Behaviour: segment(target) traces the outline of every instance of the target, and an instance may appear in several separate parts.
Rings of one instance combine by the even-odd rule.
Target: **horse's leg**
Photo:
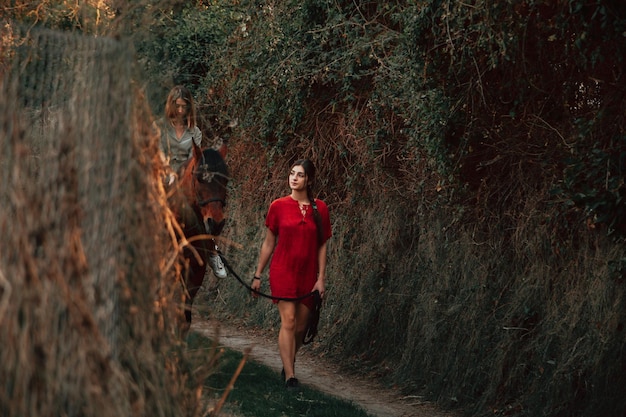
[[[185,318],[187,323],[191,324],[192,308],[193,302],[195,297],[201,286],[201,281],[200,286],[196,286],[192,283],[188,284],[188,289],[187,287],[188,294],[185,301]],[[198,274],[195,271],[193,274],[194,275]]]
[[[200,265],[193,261],[189,268],[186,282],[185,305],[185,319],[187,328],[190,328],[192,317],[192,308],[194,300],[203,283],[204,276],[206,272],[206,264]]]
[[[191,326],[192,316],[192,312],[193,302],[196,295],[200,288],[195,286],[192,283],[193,279],[187,282],[185,291],[184,302],[184,321],[181,325],[181,335],[183,339],[186,338]],[[196,272],[192,272],[191,275],[196,275]]]
[[[184,263],[183,267],[184,293],[184,320],[181,324],[181,337],[185,339],[191,326],[193,301],[202,284],[204,272],[206,269],[206,262],[200,251],[202,263],[199,263],[196,257],[199,247],[194,245],[195,252],[187,248],[183,248],[183,253]]]

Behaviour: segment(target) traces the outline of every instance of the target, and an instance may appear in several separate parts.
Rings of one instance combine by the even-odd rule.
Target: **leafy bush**
[[[176,2],[172,8],[157,2],[147,9],[154,24],[146,26],[119,23],[119,28],[131,28],[152,103],[159,113],[167,89],[176,81],[191,85],[198,100],[205,128],[230,141],[229,164],[233,173],[228,237],[242,246],[224,248],[241,273],[252,272],[263,233],[263,216],[271,200],[287,192],[286,174],[292,159],[310,157],[318,167],[317,192],[331,207],[334,234],[329,247],[329,287],[316,350],[450,407],[460,407],[473,415],[623,416],[626,405],[621,358],[625,317],[624,270],[624,162],[625,149],[623,68],[626,16],[618,2],[607,0],[506,1],[494,2],[291,0],[275,2],[226,1]],[[210,306],[224,317],[243,313],[250,323],[275,328],[278,322],[272,304],[252,304],[236,282],[224,282],[229,303]],[[134,8],[124,9],[130,22],[141,22],[144,15]]]
[[[447,2],[287,1],[275,4],[241,3],[248,12],[215,65],[222,70],[209,73],[204,83],[221,93],[213,101],[240,119],[239,139],[231,144],[230,162],[237,186],[231,214],[232,239],[244,242],[245,249],[230,251],[241,267],[252,270],[262,236],[262,216],[271,200],[287,191],[283,186],[290,159],[303,156],[312,158],[319,167],[318,195],[330,203],[335,225],[329,253],[330,281],[318,350],[387,376],[452,407],[461,406],[473,414],[622,415],[622,375],[593,366],[616,357],[623,344],[615,336],[623,319],[623,272],[624,249],[605,239],[608,231],[619,240],[623,187],[623,92],[621,71],[624,17],[611,2]],[[250,323],[277,325],[270,306],[253,308]],[[233,290],[229,313],[251,311],[237,285],[226,284]],[[600,353],[591,347],[600,342],[605,347]]]

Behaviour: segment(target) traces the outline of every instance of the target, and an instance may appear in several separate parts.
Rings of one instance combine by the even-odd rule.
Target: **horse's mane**
[[[228,176],[228,168],[222,156],[218,150],[212,148],[208,148],[203,150],[204,162],[208,165],[210,170],[217,173],[221,174],[226,177]]]
[[[222,156],[218,150],[211,148],[207,148],[202,151],[203,160],[196,160],[195,155],[183,163],[180,167],[178,173],[180,177],[190,165],[194,167],[203,163],[207,165],[210,171],[218,173],[220,177],[227,178],[229,174],[228,168]]]

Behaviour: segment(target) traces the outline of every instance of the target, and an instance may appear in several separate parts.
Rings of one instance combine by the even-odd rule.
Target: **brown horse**
[[[192,157],[181,166],[178,173],[178,180],[169,199],[169,204],[183,230],[184,237],[189,243],[183,246],[183,272],[185,287],[185,322],[184,333],[189,329],[191,322],[191,310],[194,298],[201,287],[207,269],[207,265],[210,255],[216,255],[217,247],[213,237],[217,236],[222,232],[225,222],[225,211],[228,179],[228,169],[224,160],[226,153],[226,144],[222,145],[218,150],[210,148],[203,150],[194,144]]]

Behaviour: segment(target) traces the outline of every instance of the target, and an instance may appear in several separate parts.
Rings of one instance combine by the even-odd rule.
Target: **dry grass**
[[[203,361],[198,361],[177,335],[181,309],[181,293],[174,222],[168,210],[160,177],[161,165],[151,127],[152,117],[141,93],[132,86],[130,62],[125,46],[112,40],[33,30],[28,42],[16,52],[11,70],[3,80],[0,116],[2,154],[0,164],[4,186],[0,187],[0,336],[3,342],[0,352],[0,414],[7,416],[79,415],[84,416],[206,416],[202,382],[214,370],[216,353],[203,352]]]

